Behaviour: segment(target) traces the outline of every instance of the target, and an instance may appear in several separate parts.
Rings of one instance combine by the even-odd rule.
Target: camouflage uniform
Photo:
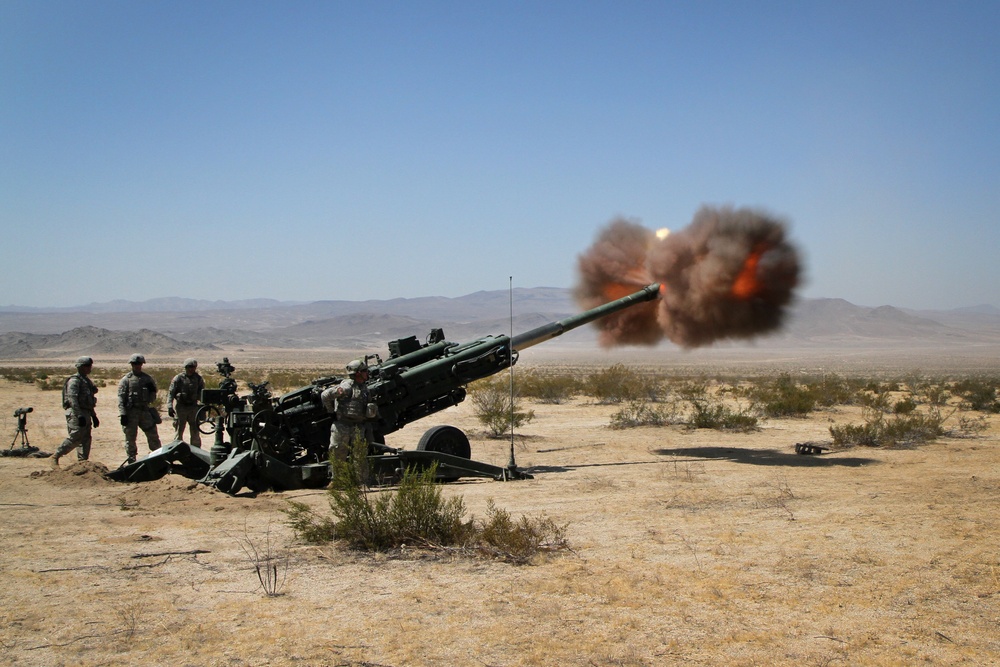
[[[95,412],[97,388],[85,373],[79,370],[82,366],[92,366],[93,362],[90,357],[80,357],[75,364],[79,372],[65,380],[63,394],[63,406],[66,416],[68,436],[56,450],[52,464],[57,465],[60,458],[76,448],[78,460],[88,460],[92,442],[92,427],[97,425]]]
[[[125,445],[128,462],[135,461],[137,454],[136,442],[138,430],[142,430],[145,434],[150,451],[158,450],[161,445],[156,425],[161,421],[155,409],[150,407],[150,403],[154,400],[157,390],[155,379],[141,370],[141,364],[145,363],[142,355],[134,355],[129,362],[133,364],[140,364],[140,368],[135,368],[123,377],[118,386],[118,403],[120,419],[126,441]]]
[[[367,366],[357,361],[348,365],[348,369],[353,375],[339,384],[328,388],[321,395],[321,401],[328,412],[335,413],[336,418],[331,425],[330,451],[337,460],[346,460],[353,446],[354,439],[360,434],[364,442],[370,446],[374,440],[373,426],[369,420],[369,394],[366,382],[357,379],[357,374],[363,370],[367,372]]]
[[[197,368],[197,361],[190,359],[185,361],[185,372],[177,374],[171,382],[168,391],[168,414],[175,419],[175,427],[174,440],[182,440],[186,426],[190,435],[190,444],[197,447],[201,448],[201,439],[197,421],[197,414],[200,407],[200,398],[205,386],[202,376],[195,371],[192,375],[188,375],[186,369],[190,367]]]

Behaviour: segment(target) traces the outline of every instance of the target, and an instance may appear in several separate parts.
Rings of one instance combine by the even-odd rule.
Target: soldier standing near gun
[[[337,461],[346,461],[352,449],[356,437],[360,436],[366,445],[370,446],[374,438],[371,420],[374,416],[375,405],[369,403],[369,395],[367,384],[369,373],[367,364],[362,360],[356,360],[349,363],[346,368],[349,373],[349,378],[323,391],[321,395],[321,401],[328,412],[334,413],[336,417],[331,426],[330,452]]]
[[[137,447],[136,442],[138,430],[141,429],[145,434],[150,451],[158,450],[161,446],[156,425],[161,421],[155,408],[149,407],[157,392],[156,381],[142,370],[145,360],[142,354],[133,354],[130,359],[131,371],[123,377],[118,386],[119,415],[126,442],[127,463],[134,463],[137,456]]]
[[[192,358],[184,361],[184,372],[178,374],[172,379],[168,391],[168,416],[175,419],[175,429],[174,440],[182,440],[186,425],[190,434],[190,445],[201,448],[201,440],[197,422],[197,415],[200,405],[200,398],[205,386],[203,378],[197,371],[198,361]]]
[[[61,457],[78,447],[77,456],[80,461],[88,460],[92,442],[92,428],[99,427],[99,420],[96,414],[96,394],[99,390],[88,377],[93,368],[93,360],[89,357],[81,357],[76,360],[77,373],[66,380],[63,387],[62,404],[66,414],[68,436],[56,450],[52,459],[52,466],[57,467]]]

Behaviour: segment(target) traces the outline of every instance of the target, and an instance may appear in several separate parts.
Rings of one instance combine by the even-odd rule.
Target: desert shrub
[[[39,379],[48,379],[48,372],[37,368],[21,368],[5,367],[0,369],[0,377],[10,381],[31,384],[35,383]]]
[[[691,402],[693,410],[685,426],[691,429],[701,428],[742,432],[749,432],[757,429],[759,420],[752,407],[735,410],[721,402],[696,400]]]
[[[856,405],[859,401],[859,395],[865,385],[862,380],[845,378],[832,374],[807,383],[810,392],[816,404],[825,407],[830,407],[836,405]]]
[[[266,375],[266,379],[276,391],[285,391],[312,384],[316,377],[316,373],[312,371],[308,371],[292,369],[270,369]],[[335,375],[338,373],[332,373],[328,375]]]
[[[696,401],[706,401],[712,399],[709,389],[708,382],[702,378],[698,380],[686,380],[674,386],[673,391],[682,400],[691,402]]]
[[[942,406],[946,404],[951,395],[947,385],[943,382],[937,382],[927,381],[914,385],[913,389],[915,396],[925,403],[934,406]]]
[[[615,364],[608,368],[591,374],[584,381],[585,390],[587,394],[603,404],[621,403],[626,401],[639,399],[654,400],[658,399],[660,391],[659,383],[654,379],[643,375],[623,364]]]
[[[285,513],[289,518],[288,523],[298,537],[306,542],[320,544],[338,540],[349,549],[383,552],[405,545],[430,549],[446,549],[459,554],[497,559],[516,564],[526,564],[542,552],[569,549],[565,536],[566,528],[545,517],[514,519],[490,500],[485,520],[464,520],[466,509],[462,497],[443,499],[440,485],[434,483],[436,465],[422,471],[405,470],[397,489],[377,492],[367,485],[366,465],[349,461],[333,463],[334,477],[328,490],[332,517],[321,517],[304,503],[290,501]],[[356,443],[355,454],[363,453],[363,443]],[[352,455],[352,461],[365,458]]]
[[[492,437],[498,437],[510,432],[511,425],[516,430],[534,419],[534,410],[522,410],[516,387],[513,397],[511,394],[509,380],[505,378],[487,378],[476,382],[469,386],[469,395],[476,417],[488,430]]]
[[[891,419],[887,420],[887,433],[892,440],[893,444],[917,444],[934,440],[945,433],[943,426],[944,419],[938,410],[931,410],[925,413],[915,412],[907,414],[900,414]]]
[[[618,429],[630,428],[642,426],[662,426],[680,422],[676,403],[653,405],[646,401],[638,400],[633,400],[611,415],[611,428]]]
[[[548,517],[532,518],[522,516],[518,521],[514,521],[508,512],[495,506],[492,500],[488,500],[486,521],[474,523],[474,543],[477,550],[484,556],[517,564],[527,564],[540,552],[559,550],[569,548],[565,536],[566,526],[560,526]]]
[[[440,486],[434,483],[435,465],[421,471],[406,469],[396,490],[374,491],[367,483],[366,465],[349,462],[333,462],[333,477],[328,492],[333,519],[310,532],[312,537],[323,533],[322,526],[326,526],[334,539],[341,540],[351,548],[369,551],[384,551],[408,543],[452,544],[463,543],[469,527],[463,520],[465,507],[461,497],[443,498]],[[352,461],[362,461],[363,456],[352,456]],[[355,453],[364,452],[363,448],[357,447]],[[300,511],[298,519],[304,518]]]
[[[287,509],[283,510],[288,518],[287,523],[299,539],[311,544],[323,544],[336,539],[335,522],[329,517],[321,517],[306,504],[289,499]]]
[[[939,411],[932,409],[926,413],[916,412],[896,415],[888,419],[883,412],[873,411],[868,412],[863,424],[834,425],[829,428],[835,446],[855,446],[884,447],[902,444],[919,444],[933,440],[945,434],[943,426],[944,419]]]
[[[997,387],[998,383],[997,379],[977,378],[969,378],[955,383],[952,388],[953,392],[962,399],[962,407],[968,410],[974,410],[984,412],[996,413],[1000,412],[1000,402],[997,398]]]
[[[44,375],[46,376],[41,376],[35,379],[35,384],[41,391],[53,391],[57,390],[61,391],[65,382],[65,378],[60,378]]]
[[[535,373],[522,373],[516,377],[516,385],[518,394],[524,397],[534,399],[544,403],[559,404],[577,394],[583,390],[583,382],[575,376],[567,374],[546,375]]]
[[[975,437],[987,431],[989,427],[989,422],[986,415],[970,416],[972,415],[960,415],[957,420],[957,425],[950,434],[959,437]]]
[[[905,398],[897,401],[893,407],[893,413],[899,415],[911,414],[918,406],[911,396]]]
[[[877,447],[885,444],[881,424],[877,422],[866,422],[862,424],[831,425],[829,429],[834,445],[839,447],[858,446]]]
[[[772,417],[803,416],[808,414],[815,408],[816,400],[814,395],[810,389],[799,385],[787,374],[782,374],[771,381],[758,383],[752,386],[746,393],[748,397],[759,405],[761,411],[765,416]]]
[[[868,389],[858,394],[859,404],[867,411],[871,411],[881,413],[887,412],[889,408],[890,396],[888,392],[879,390],[877,386],[875,390]]]

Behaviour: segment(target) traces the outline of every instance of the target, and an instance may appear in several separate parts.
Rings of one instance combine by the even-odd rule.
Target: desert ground
[[[515,482],[463,481],[443,486],[444,494],[462,496],[471,515],[482,516],[490,500],[513,515],[546,516],[565,526],[570,548],[521,566],[411,548],[391,555],[366,555],[297,541],[283,512],[290,498],[326,511],[328,498],[322,489],[229,496],[177,475],[142,484],[118,484],[101,476],[125,458],[111,386],[101,389],[92,461],[78,464],[72,454],[54,471],[48,458],[0,458],[0,574],[0,665],[490,665],[1000,665],[1000,415],[989,415],[987,430],[973,437],[947,437],[912,447],[846,449],[813,456],[796,455],[794,444],[830,440],[829,425],[861,422],[860,408],[843,406],[815,412],[807,418],[769,420],[749,434],[668,426],[612,430],[608,421],[617,408],[582,396],[562,404],[529,403],[536,416],[514,439],[515,462],[535,479]],[[990,354],[906,356],[896,351],[800,357],[772,352],[741,360],[727,353],[623,360],[664,375],[810,371],[900,375],[926,370],[938,373],[996,370],[998,356]],[[9,442],[16,432],[15,407],[34,406],[28,420],[29,443],[51,453],[66,434],[57,392],[0,379],[0,428]],[[512,443],[486,438],[468,401],[396,433],[393,445],[412,447],[426,427],[449,422],[470,433],[474,458],[504,466]],[[248,550],[279,556],[280,594],[265,596]],[[552,354],[524,360],[529,369],[571,362]],[[603,356],[595,362],[606,365],[622,359]]]

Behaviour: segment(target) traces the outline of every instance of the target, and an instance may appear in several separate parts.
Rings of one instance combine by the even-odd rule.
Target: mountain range
[[[489,334],[519,333],[579,312],[568,288],[542,288],[478,292],[462,296],[359,301],[329,300],[304,303],[257,299],[227,302],[176,298],[155,299],[143,302],[115,301],[70,308],[0,308],[0,359],[72,357],[81,354],[115,355],[141,351],[148,354],[171,355],[187,351],[249,348],[298,349],[384,350],[388,341],[415,335],[420,341],[434,328],[443,328],[449,341],[467,341]],[[803,299],[791,307],[783,330],[751,342],[756,347],[835,347],[921,345],[1000,345],[1000,308],[983,306],[942,311],[912,311],[889,306],[871,307],[859,306],[840,299]],[[546,344],[591,345],[596,339],[593,328],[582,327]],[[724,344],[732,346],[751,343],[737,341]]]

